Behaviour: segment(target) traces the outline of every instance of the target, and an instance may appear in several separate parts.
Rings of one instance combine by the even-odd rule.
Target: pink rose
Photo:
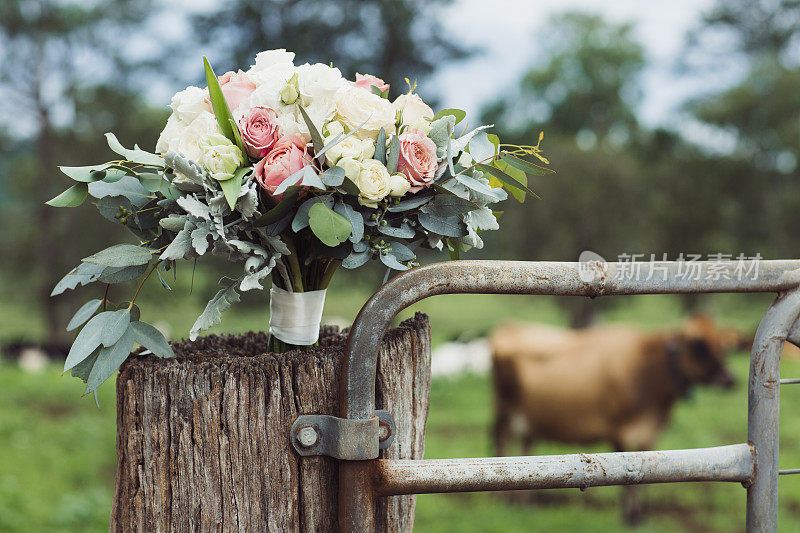
[[[231,71],[227,72],[218,78],[223,95],[231,111],[232,112],[248,99],[251,93],[256,89],[256,84],[240,69],[237,73]]]
[[[363,88],[370,91],[372,86],[376,87],[382,92],[387,90],[390,88],[390,84],[388,84],[381,79],[369,74],[360,74],[356,73],[356,81],[352,83],[355,87]]]
[[[438,165],[437,161],[436,146],[434,142],[417,129],[409,129],[399,136],[400,150],[399,154],[398,171],[404,174],[408,179],[411,185],[410,192],[415,193],[433,182]]]
[[[271,194],[284,180],[299,170],[311,163],[311,157],[307,151],[306,141],[299,135],[283,137],[277,141],[270,152],[254,166],[254,172],[255,178],[265,191]],[[276,195],[275,198],[280,199],[281,195]]]
[[[253,107],[239,120],[239,127],[244,145],[248,154],[255,159],[260,159],[266,156],[274,146],[278,139],[278,129],[276,124],[277,114],[273,109],[266,107]]]

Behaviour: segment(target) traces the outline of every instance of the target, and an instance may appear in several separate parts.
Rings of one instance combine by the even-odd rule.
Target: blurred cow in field
[[[494,437],[497,455],[505,455],[507,441],[512,433],[521,433],[524,453],[528,453],[532,443],[539,439],[581,444],[608,441],[617,451],[651,450],[667,421],[674,403],[686,395],[692,385],[698,383],[733,386],[733,378],[724,365],[726,338],[706,316],[695,316],[679,331],[650,333],[623,326],[596,327],[582,330],[571,330],[541,325],[506,325],[495,330],[490,337],[496,406]],[[635,522],[641,512],[632,487],[626,487],[623,510],[626,521]]]

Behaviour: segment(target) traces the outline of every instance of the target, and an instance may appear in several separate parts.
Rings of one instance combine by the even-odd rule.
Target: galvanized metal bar
[[[800,384],[800,379],[794,378],[790,378],[792,379],[780,379],[779,382],[781,385],[796,384]]]
[[[421,266],[399,275],[381,287],[362,308],[352,326],[348,341],[342,388],[341,416],[349,418],[370,418],[374,409],[375,368],[377,357],[376,349],[383,334],[397,313],[415,302],[434,295],[464,293],[488,294],[571,295],[592,297],[608,295],[746,292],[777,292],[789,290],[800,285],[800,260],[787,261],[729,262],[673,262],[609,263],[593,264],[594,272],[587,271],[584,264],[570,262],[454,261]]]
[[[748,405],[748,439],[755,446],[757,465],[756,476],[747,491],[747,532],[777,532],[778,500],[777,496],[779,468],[778,464],[779,442],[779,432],[780,358],[786,338],[800,315],[800,289],[780,294],[767,311],[759,326],[754,339],[750,362]]]
[[[755,474],[755,461],[753,447],[747,443],[700,449],[513,457],[423,460],[376,460],[377,479],[375,491],[382,496],[403,494],[567,488],[583,488],[599,486],[662,483],[684,481],[713,481],[749,483]]]
[[[378,290],[362,308],[353,325],[348,340],[341,384],[341,417],[361,419],[372,417],[375,404],[376,347],[395,315],[404,308],[429,296],[460,293],[567,295],[592,297],[610,295],[792,291],[800,285],[800,261],[722,262],[676,262],[606,263],[584,264],[561,262],[457,261],[418,267],[396,277]],[[759,508],[759,501],[770,498],[769,491],[777,477],[777,357],[780,353],[779,346],[763,334],[754,342],[754,359],[757,346],[761,346],[759,362],[766,364],[760,369],[751,364],[749,430],[750,439],[760,453],[762,446],[768,447],[763,457],[772,467],[769,474],[759,469],[748,492],[748,531],[762,531],[758,525],[772,523],[774,528],[778,495],[773,489],[770,504]],[[345,461],[340,464],[340,525],[344,531],[373,531],[374,525],[375,479],[371,461]],[[780,297],[762,322],[766,330],[779,329],[779,338],[784,339],[797,317],[796,305],[780,304]],[[766,433],[761,437],[753,436],[762,430]],[[768,391],[771,385],[773,397]]]
[[[780,475],[789,475],[800,474],[800,469],[782,469],[777,473]]]

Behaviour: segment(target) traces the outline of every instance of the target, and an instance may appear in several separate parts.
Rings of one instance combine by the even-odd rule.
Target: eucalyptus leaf
[[[399,137],[396,135],[394,135],[389,143],[389,147],[386,166],[389,173],[392,174],[396,172],[399,160],[400,150]]]
[[[431,194],[418,194],[401,201],[395,205],[389,206],[387,210],[390,212],[402,212],[418,208],[432,200],[434,196]]]
[[[386,165],[386,132],[384,128],[381,128],[378,135],[376,143],[375,152],[373,158]]]
[[[312,206],[317,203],[322,203],[329,208],[333,208],[334,202],[333,198],[330,194],[325,196],[317,197],[313,197],[305,201],[298,209],[292,221],[292,230],[296,233],[303,229],[309,225],[309,212]]]
[[[322,190],[326,189],[325,185],[317,173],[315,169],[311,165],[307,165],[303,170],[303,175],[301,184],[306,187],[314,187]]]
[[[139,265],[133,265],[125,267],[107,267],[98,277],[98,281],[108,284],[113,284],[126,282],[138,278],[147,271],[148,263]]]
[[[155,195],[143,187],[137,178],[126,176],[121,179],[113,183],[108,183],[103,181],[95,182],[88,184],[88,193],[99,200],[107,196],[124,196],[130,200],[132,204],[138,208],[155,199]]]
[[[55,207],[76,207],[82,204],[86,199],[88,195],[88,185],[85,183],[76,183],[57,196],[46,202],[46,204]]]
[[[65,331],[71,331],[86,323],[102,305],[102,300],[98,299],[93,299],[86,303],[78,309],[69,322]]]
[[[112,151],[122,156],[127,160],[136,163],[153,166],[162,167],[164,166],[164,161],[162,157],[137,148],[135,149],[127,149],[122,146],[114,134],[109,132],[105,134],[108,144]]]
[[[424,213],[419,213],[418,216],[419,223],[427,230],[439,235],[451,237],[462,237],[468,234],[466,226],[459,217],[445,217],[435,216]]]
[[[91,354],[78,364],[71,369],[71,375],[80,379],[85,383],[87,382],[90,373],[102,348],[99,345]]]
[[[347,218],[332,210],[320,202],[313,204],[309,210],[309,225],[313,233],[327,246],[334,247],[345,241],[350,237],[352,230],[352,226]]]
[[[272,194],[274,198],[275,197],[280,195],[287,191],[289,187],[298,185],[302,180],[304,176],[305,172],[305,167],[293,173],[282,181],[275,189]]]
[[[466,116],[466,112],[462,110],[458,109],[454,109],[443,109],[437,112],[434,116],[431,121],[432,122],[447,116],[454,116],[455,120],[454,124],[457,124],[463,120]]]
[[[554,173],[554,170],[539,166],[531,163],[525,160],[507,153],[504,152],[500,153],[500,158],[512,166],[528,174],[537,175],[545,175]]]
[[[395,256],[391,253],[387,253],[383,254],[380,254],[379,257],[382,263],[388,267],[392,269],[401,271],[408,270],[409,267],[400,263]]]
[[[98,314],[91,318],[81,330],[72,345],[66,359],[64,367],[64,372],[69,370],[89,356],[97,347],[101,345],[101,336],[109,318],[114,314],[110,311],[106,311]]]
[[[348,269],[352,269],[360,267],[368,261],[370,257],[370,252],[351,252],[342,262],[342,267]]]
[[[154,251],[150,249],[139,246],[128,244],[120,244],[112,246],[83,259],[84,262],[111,267],[122,267],[145,264],[149,262]]]
[[[320,174],[320,179],[325,185],[333,187],[340,186],[343,182],[345,178],[345,172],[343,168],[338,166],[334,166],[327,169]]]
[[[450,194],[437,194],[432,201],[424,205],[420,210],[423,213],[434,216],[443,217],[451,217],[460,215],[476,209],[480,209],[480,205],[472,201]]]
[[[315,151],[320,152],[323,150],[324,146],[323,138],[305,110],[301,105],[297,105],[298,108],[307,126],[314,145]]]
[[[379,232],[385,235],[396,238],[402,238],[409,239],[414,237],[416,233],[414,229],[406,223],[402,223],[399,228],[389,225],[380,225],[377,227]]]
[[[60,166],[58,167],[62,172],[75,181],[87,183],[98,181],[104,179],[106,175],[105,170],[110,167],[113,163],[105,163],[105,164],[86,166],[71,167],[67,166]]]
[[[345,217],[350,223],[352,230],[350,237],[351,242],[357,243],[363,239],[364,231],[364,222],[362,214],[354,209],[348,204],[339,200],[334,206],[334,211]]]
[[[397,241],[390,241],[389,244],[391,253],[400,261],[409,261],[415,259],[416,255],[409,247],[402,243]]]
[[[131,323],[131,326],[135,341],[150,351],[155,355],[162,358],[169,358],[176,357],[170,345],[160,331],[148,323],[137,321]]]
[[[136,209],[128,198],[124,196],[107,196],[98,200],[96,206],[101,215],[108,220],[115,223],[122,223],[120,219],[123,215],[123,210],[127,211],[126,215],[135,216]]]
[[[118,341],[130,324],[130,309],[121,309],[113,312],[108,318],[107,322],[103,329],[101,336],[101,341],[104,346],[109,347]]]
[[[133,330],[128,323],[126,328],[121,336],[113,345],[105,347],[100,351],[89,375],[87,382],[87,386],[84,394],[93,392],[113,374],[128,357],[133,349],[134,339]]]
[[[67,290],[75,289],[79,285],[86,285],[97,280],[100,274],[105,270],[104,266],[87,263],[82,263],[73,269],[65,276],[60,280],[49,296],[55,296],[61,294]]]
[[[159,280],[163,287],[167,290],[172,290],[171,288],[166,282],[163,277],[160,268],[161,267],[157,268],[157,276]]]

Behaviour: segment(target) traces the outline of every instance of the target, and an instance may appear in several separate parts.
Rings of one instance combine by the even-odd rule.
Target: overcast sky
[[[697,82],[679,77],[675,69],[675,64],[681,53],[686,32],[698,22],[701,14],[713,4],[713,0],[682,0],[660,1],[626,0],[603,1],[593,0],[458,0],[444,12],[443,23],[448,30],[468,44],[484,48],[485,52],[443,70],[430,82],[448,106],[477,112],[483,102],[493,99],[499,88],[510,86],[536,58],[536,32],[552,14],[570,10],[598,13],[613,23],[633,22],[634,36],[645,48],[648,66],[643,75],[643,97],[640,117],[646,125],[673,125],[671,119],[676,109],[687,97],[698,92]]]

